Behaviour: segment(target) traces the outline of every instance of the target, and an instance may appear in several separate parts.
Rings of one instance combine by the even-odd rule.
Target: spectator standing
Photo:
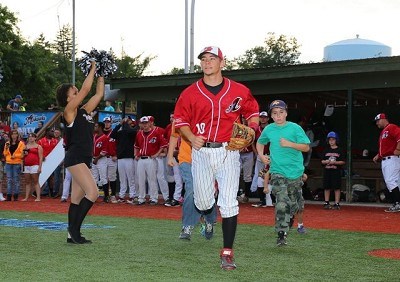
[[[172,200],[169,196],[169,187],[168,183],[166,179],[166,163],[167,147],[165,147],[157,156],[156,160],[157,162],[157,170],[156,174],[158,185],[163,197],[164,201],[169,205],[169,204]],[[162,127],[155,126],[154,121],[155,123],[155,118],[152,116],[148,116],[150,129],[155,131],[159,135],[160,135],[165,139],[165,131]],[[164,140],[166,144],[169,140]]]
[[[167,144],[162,134],[151,127],[148,116],[144,116],[139,119],[143,129],[138,132],[135,141],[135,157],[138,161],[137,170],[139,185],[138,205],[141,205],[145,203],[146,189],[146,182],[148,183],[150,202],[151,205],[158,205],[158,188],[156,175],[157,167],[157,158],[162,151],[166,148]]]
[[[45,136],[38,141],[38,143],[43,149],[43,162],[45,162],[48,156],[56,146],[58,142],[58,141],[54,136],[54,130],[51,128],[46,128]],[[49,197],[53,197],[57,194],[54,193],[54,177],[53,173],[52,173],[44,185],[45,185],[44,189],[43,194],[47,194],[44,192],[48,190]]]
[[[265,165],[269,162],[267,158],[264,154],[264,146],[270,142],[270,176],[271,192],[276,196],[275,215],[275,229],[278,234],[277,245],[282,246],[287,244],[286,240],[289,229],[290,219],[299,209],[298,204],[300,201],[298,192],[301,188],[303,183],[301,178],[304,172],[303,157],[302,152],[308,152],[310,141],[301,127],[297,124],[286,120],[288,112],[286,103],[281,100],[275,100],[270,105],[270,115],[274,122],[266,127],[261,134],[256,144],[258,155]]]
[[[60,193],[60,189],[63,181],[62,179],[63,163],[64,162],[61,162],[54,171],[53,176],[54,174],[54,185],[53,198],[57,198],[58,197]],[[60,129],[59,128],[55,128],[53,132],[54,137],[57,141],[57,145],[61,140],[62,138],[62,134]]]
[[[126,202],[133,205],[135,199],[138,195],[137,194],[135,183],[136,172],[135,169],[136,168],[134,160],[134,146],[137,132],[137,128],[135,126],[135,121],[129,116],[121,120],[121,121],[113,130],[110,137],[116,140],[117,163],[120,185],[119,195],[119,199],[124,199],[126,195],[127,190],[129,187],[129,198]]]
[[[11,130],[10,126],[7,125],[6,122],[2,121],[0,121],[0,134],[3,134],[4,133],[8,135],[9,134]]]
[[[256,203],[251,206],[256,207],[260,207],[264,205],[264,203],[263,199],[265,199],[265,196],[263,192],[263,187],[258,185],[259,183],[258,179],[260,170],[262,170],[265,166],[265,165],[261,160],[259,156],[257,154],[257,156],[254,168],[254,172],[250,190],[251,194],[252,193],[256,192],[257,196],[260,197],[260,202]],[[259,137],[260,137],[261,133],[266,126],[268,125],[269,117],[267,111],[263,111],[259,113],[259,127],[256,131],[255,134],[255,141],[256,143]],[[269,155],[269,145],[264,146],[264,155]]]
[[[23,132],[22,128],[20,127],[19,126],[18,122],[13,122],[12,127],[12,129],[17,130],[19,133],[21,138],[23,138],[24,133]]]
[[[400,212],[400,193],[399,189],[400,167],[400,127],[392,123],[390,123],[385,113],[380,113],[375,117],[375,121],[378,128],[382,130],[380,134],[378,146],[379,150],[372,160],[376,163],[381,160],[381,166],[382,172],[387,188],[387,195],[392,206],[385,210],[387,212]]]
[[[94,141],[93,159],[91,171],[95,182],[96,182],[99,188],[100,186],[104,193],[103,202],[107,203],[110,201],[109,194],[109,187],[107,177],[108,152],[109,145],[108,144],[109,140],[108,136],[103,133],[105,125],[103,122],[97,122],[94,127],[94,132],[93,143]]]
[[[114,112],[115,110],[113,106],[112,105],[111,101],[107,100],[105,101],[106,107],[105,105],[104,111]]]
[[[6,161],[7,188],[7,196],[6,200],[10,202],[13,195],[14,201],[18,201],[18,198],[20,190],[20,177],[23,160],[24,155],[23,150],[25,147],[24,143],[21,140],[19,134],[17,130],[11,130],[9,140],[5,144],[3,153]]]
[[[15,98],[10,100],[7,105],[7,110],[12,111],[19,111],[20,109],[20,105],[23,99],[21,95],[19,94],[15,96]]]
[[[71,187],[72,177],[71,173],[66,169],[65,171],[65,175],[63,183],[63,190],[60,202],[67,202],[67,200],[69,196]]]
[[[34,129],[34,133],[36,134],[42,129],[44,124],[43,121],[38,121],[37,127]]]
[[[112,121],[111,117],[105,117],[103,120],[104,126],[103,133],[107,136],[108,140],[108,144],[107,153],[108,151],[107,160],[107,176],[108,184],[111,190],[111,194],[110,201],[112,203],[117,203],[116,195],[117,185],[117,157],[116,140],[110,136],[112,132]]]
[[[344,154],[342,150],[338,145],[338,136],[336,132],[331,131],[327,135],[326,139],[328,144],[327,148],[323,151],[321,163],[324,167],[323,181],[324,193],[324,201],[325,199],[324,209],[331,209],[340,210],[340,200],[341,186],[342,168],[345,162]],[[334,189],[335,200],[335,204],[331,207],[329,202],[330,198],[330,191]]]
[[[3,201],[7,198],[4,198],[4,196],[2,192],[2,187],[1,183],[3,182],[4,176],[4,166],[5,160],[3,152],[4,150],[5,144],[8,139],[8,138],[7,134],[3,133],[0,133],[0,201]]]
[[[36,202],[40,201],[40,193],[39,176],[41,172],[42,163],[43,155],[43,150],[41,146],[36,142],[36,133],[29,133],[27,142],[24,151],[24,172],[26,189],[25,192],[25,198],[21,201],[27,201],[31,193],[32,187],[36,192]]]
[[[167,178],[169,189],[169,195],[168,199],[165,203],[165,206],[179,206],[182,200],[183,181],[182,179],[177,161],[177,158],[179,150],[178,142],[174,142],[175,146],[169,146],[167,153],[167,155],[170,154],[170,149],[172,154],[174,157],[175,165],[169,165],[166,167],[167,173]],[[170,115],[170,122],[165,129],[164,133],[164,137],[166,141],[171,141],[170,137],[172,132],[173,126],[173,112]],[[168,156],[167,161],[168,163]]]
[[[25,102],[20,106],[19,110],[22,111],[26,111],[27,103]]]

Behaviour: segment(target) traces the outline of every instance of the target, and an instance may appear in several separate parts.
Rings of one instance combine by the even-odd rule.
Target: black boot
[[[81,200],[81,201],[79,205],[79,212],[76,221],[77,226],[80,237],[80,243],[83,244],[88,243],[92,243],[91,241],[81,236],[81,232],[80,232],[82,224],[89,210],[90,210],[94,203],[85,197]]]
[[[117,188],[117,182],[115,181],[110,181],[111,195],[112,196],[116,196]]]
[[[6,199],[6,201],[11,201],[12,197],[12,195],[11,194],[7,194]]]
[[[175,182],[168,182],[169,193],[169,197],[168,197],[170,200],[175,199],[173,197],[175,190]]]
[[[68,243],[81,244],[91,243],[91,241],[81,236],[81,232],[80,231],[82,223],[88,212],[93,205],[93,202],[84,197],[78,205],[71,203],[68,214],[68,229],[69,237],[67,240]]]
[[[14,194],[13,197],[14,201],[18,201],[18,198],[19,194]]]
[[[245,182],[244,184],[245,188],[244,190],[245,196],[249,198],[251,194],[251,188],[252,182]]]
[[[102,186],[102,187],[104,194],[103,202],[107,202],[108,204],[109,200],[109,187],[108,183]]]
[[[68,243],[72,243],[79,244],[80,240],[80,233],[79,233],[77,224],[76,224],[79,212],[79,205],[72,203],[71,203],[69,207],[68,214],[68,236],[67,241]]]

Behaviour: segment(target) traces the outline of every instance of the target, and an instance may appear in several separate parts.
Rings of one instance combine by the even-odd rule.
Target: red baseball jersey
[[[47,139],[49,138],[43,137],[38,142],[38,143],[43,149],[43,156],[44,158],[48,156],[50,153],[56,146],[58,142],[59,141],[55,138]]]
[[[135,142],[135,148],[139,150],[138,156],[151,156],[155,154],[159,151],[160,148],[166,148],[167,146],[165,139],[160,131],[155,128],[148,132],[145,132],[142,130],[139,131],[136,137]]]
[[[115,139],[110,137],[112,130],[108,131],[103,133],[109,138],[108,143],[108,155],[111,156],[116,156],[117,154],[116,144],[116,140]]]
[[[101,154],[104,156],[108,155],[109,139],[107,135],[103,134],[100,136],[99,137],[96,133],[93,138],[94,142],[93,155],[93,157],[97,157]]]
[[[231,136],[233,122],[240,121],[240,114],[246,119],[259,116],[259,107],[257,102],[248,88],[241,84],[224,77],[224,84],[220,92],[216,95],[207,90],[202,78],[188,87],[182,92],[177,102],[174,112],[175,123],[176,129],[185,126],[189,126],[194,135],[206,137],[208,142],[228,142]]]
[[[258,139],[261,135],[262,132],[264,128],[259,127],[255,132],[255,139],[254,143],[256,143]],[[264,155],[267,154],[269,155],[270,153],[269,151],[270,143],[269,143],[264,146],[264,152],[263,150]]]
[[[400,127],[394,124],[389,124],[381,131],[379,139],[379,156],[382,157],[390,156],[394,155],[394,151],[396,148],[397,144],[400,140]]]

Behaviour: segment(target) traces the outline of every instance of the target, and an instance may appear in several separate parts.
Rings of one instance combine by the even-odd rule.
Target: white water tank
[[[383,57],[391,56],[391,47],[388,46],[376,41],[364,39],[361,39],[357,34],[357,37],[353,39],[349,39],[337,42],[329,45],[324,48],[324,61],[337,61],[359,59]]]

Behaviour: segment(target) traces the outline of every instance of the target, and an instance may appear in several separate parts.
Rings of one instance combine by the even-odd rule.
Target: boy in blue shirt
[[[287,232],[289,231],[289,227],[290,217],[298,211],[301,194],[300,191],[303,183],[301,178],[304,172],[303,157],[302,152],[308,152],[310,148],[310,141],[301,127],[297,124],[286,120],[287,116],[287,106],[285,102],[281,100],[275,100],[269,105],[270,115],[274,122],[266,126],[256,144],[257,151],[261,160],[266,164],[270,162],[270,176],[271,192],[276,196],[275,215],[275,229],[278,233],[277,245],[280,246],[286,245]],[[270,142],[270,160],[263,155],[263,147]]]

